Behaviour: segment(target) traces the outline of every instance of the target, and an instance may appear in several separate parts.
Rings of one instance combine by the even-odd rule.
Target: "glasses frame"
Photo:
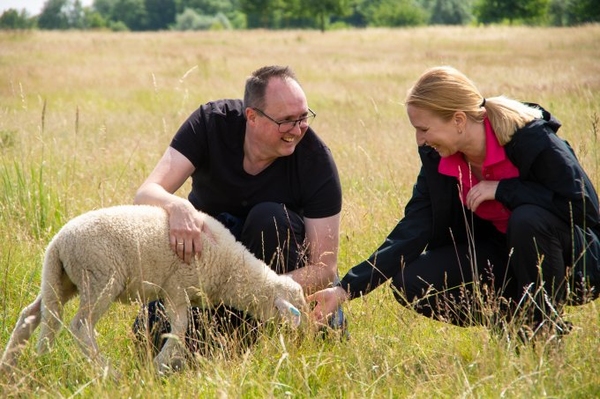
[[[285,133],[289,132],[294,129],[298,125],[301,129],[302,127],[301,123],[306,123],[305,128],[308,128],[312,120],[316,117],[316,113],[312,109],[308,108],[309,114],[303,117],[296,120],[288,120],[280,121],[276,120],[270,116],[260,109],[255,107],[251,108],[256,111],[274,123],[278,125],[278,131],[281,133]],[[290,128],[286,130],[282,130],[281,126],[285,124],[293,124]]]

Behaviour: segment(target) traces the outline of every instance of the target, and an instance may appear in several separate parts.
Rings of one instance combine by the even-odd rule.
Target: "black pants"
[[[570,225],[546,210],[531,204],[517,207],[511,214],[506,235],[498,232],[481,237],[475,232],[471,242],[452,245],[429,250],[405,266],[392,280],[396,299],[405,306],[411,307],[423,315],[462,326],[490,322],[489,305],[491,299],[497,299],[497,313],[491,316],[510,317],[524,302],[529,302],[529,316],[533,324],[538,323],[554,311],[560,312],[560,308],[567,300],[567,282],[572,288],[584,283],[586,272],[567,275],[567,269],[580,270],[579,255],[583,250],[575,245],[574,232]],[[571,302],[583,303],[580,298]],[[573,278],[579,276],[577,281]]]
[[[288,272],[304,266],[306,261],[304,241],[305,229],[302,217],[280,204],[268,202],[255,205],[244,220],[228,214],[222,214],[217,217],[250,252],[270,265],[273,270],[280,274]],[[192,306],[188,311],[188,326],[185,339],[189,351],[209,356],[212,350],[223,350],[222,345],[228,338],[233,338],[242,348],[252,344],[257,337],[256,330],[258,323],[251,317],[243,312],[222,304],[212,309],[202,309]],[[151,302],[140,311],[133,325],[133,332],[139,345],[149,343],[153,356],[159,352],[166,340],[163,335],[170,332],[170,325],[166,316],[162,300]]]

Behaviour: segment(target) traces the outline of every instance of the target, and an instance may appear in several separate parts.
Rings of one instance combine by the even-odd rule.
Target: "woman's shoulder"
[[[532,162],[539,154],[548,149],[562,147],[567,143],[556,133],[562,124],[548,112],[542,108],[542,118],[535,119],[515,131],[510,141],[504,146],[506,154],[509,158],[522,172],[530,167]]]
[[[546,110],[537,104],[527,104],[539,108],[542,112],[542,117],[534,119],[526,124],[522,127],[517,129],[506,146],[507,150],[513,148],[522,146],[531,147],[542,147],[557,137],[557,133],[562,124],[557,119]]]

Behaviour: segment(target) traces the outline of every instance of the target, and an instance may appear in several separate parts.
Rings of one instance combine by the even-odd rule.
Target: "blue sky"
[[[26,9],[31,16],[39,14],[47,0],[0,0],[0,14],[6,10],[12,8],[18,10]],[[84,6],[88,6],[92,4],[94,0],[80,0]]]

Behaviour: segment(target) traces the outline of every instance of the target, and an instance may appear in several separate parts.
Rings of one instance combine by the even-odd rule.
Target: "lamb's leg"
[[[64,305],[77,294],[77,289],[67,275],[62,273],[62,263],[58,260],[47,260],[45,264],[44,268],[60,268],[60,272],[56,270],[50,271],[50,277],[45,280],[42,278],[42,284],[41,327],[37,347],[38,354],[42,354],[48,352],[54,341],[56,335],[60,330],[62,326],[62,314]],[[58,277],[55,273],[59,273]]]
[[[104,313],[108,310],[114,299],[114,295],[100,295],[97,297],[88,293],[81,294],[80,304],[79,308],[70,325],[70,330],[75,338],[81,349],[86,357],[104,369],[108,364],[101,354],[95,336],[95,326]]]
[[[185,365],[185,335],[187,328],[188,321],[187,314],[187,303],[185,302],[175,305],[172,301],[166,300],[165,306],[167,315],[169,319],[171,327],[171,331],[168,338],[159,354],[155,357],[154,362],[155,367],[161,375],[174,371],[183,369]]]
[[[51,347],[54,341],[56,335],[61,328],[62,324],[62,312],[64,301],[55,294],[50,295],[46,294],[41,306],[41,315],[42,323],[37,345],[37,351],[39,355],[47,353]]]
[[[40,323],[41,317],[41,310],[42,298],[40,294],[33,302],[23,309],[15,326],[0,362],[0,375],[8,372],[11,368],[15,366],[19,355],[25,344],[29,339],[34,330],[37,328]]]

